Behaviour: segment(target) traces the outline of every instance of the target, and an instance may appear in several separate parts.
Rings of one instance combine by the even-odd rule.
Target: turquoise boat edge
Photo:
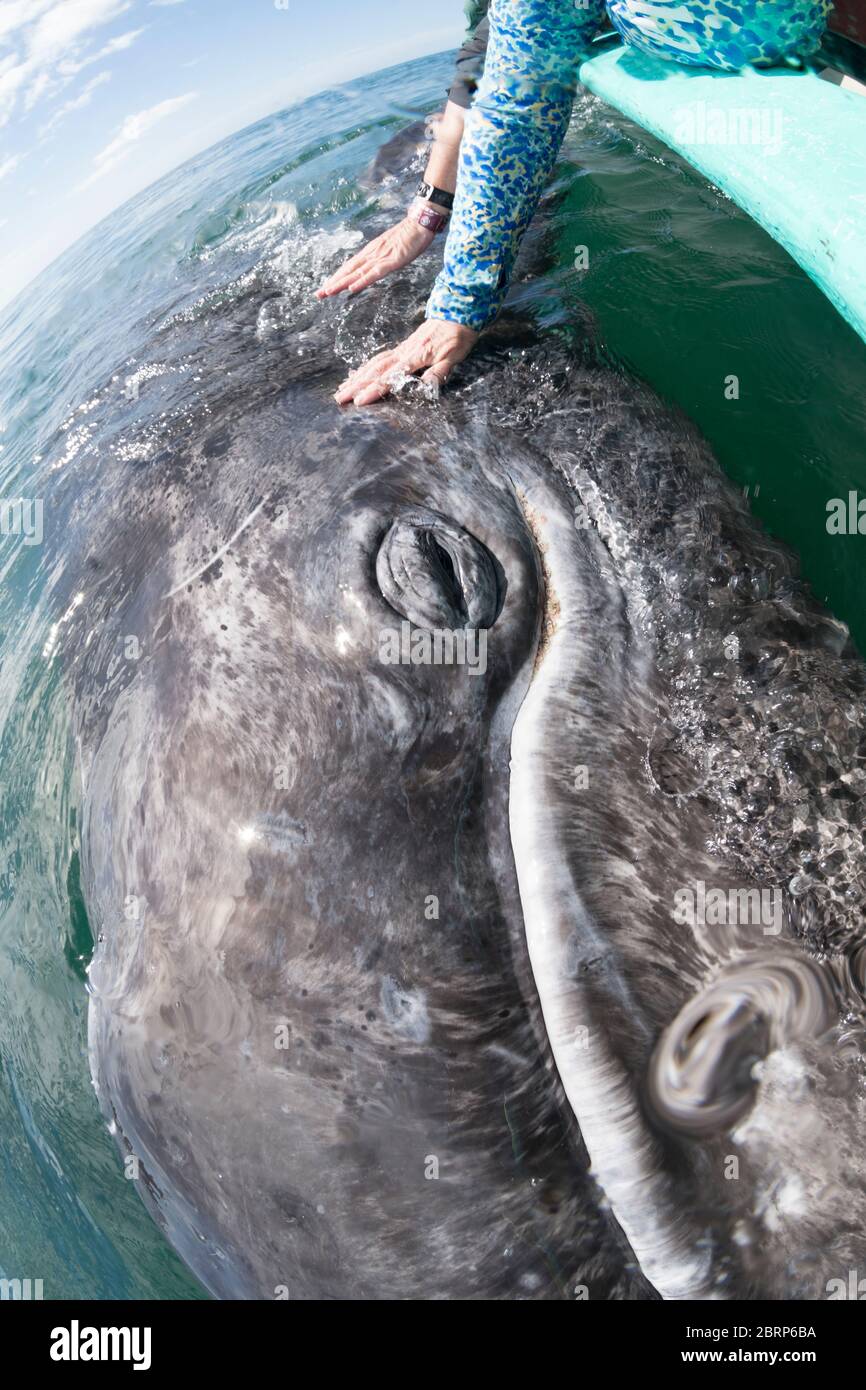
[[[586,60],[580,68],[580,80],[592,92],[674,150],[768,231],[799,263],[866,342],[866,96],[825,81],[814,72],[777,69],[733,74],[679,66],[616,46]],[[725,135],[744,131],[771,133],[766,140],[724,140]],[[772,148],[781,134],[780,149]]]

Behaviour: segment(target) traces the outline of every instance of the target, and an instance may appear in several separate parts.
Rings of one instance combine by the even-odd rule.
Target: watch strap
[[[454,194],[438,188],[432,184],[422,181],[419,185],[416,196],[426,201],[432,202],[449,211],[453,208]]]
[[[439,213],[422,201],[417,199],[410,205],[407,215],[422,227],[436,234],[442,232],[448,224],[449,218],[448,214]]]

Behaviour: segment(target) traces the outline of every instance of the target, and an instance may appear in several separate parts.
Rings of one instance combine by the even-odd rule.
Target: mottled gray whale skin
[[[572,1297],[581,1283],[603,1297],[648,1293],[593,1187],[573,1120],[558,1092],[528,969],[508,832],[508,764],[511,727],[532,675],[543,616],[541,568],[517,480],[557,498],[556,484],[520,449],[511,475],[479,449],[467,410],[437,426],[435,441],[424,443],[426,407],[340,415],[329,398],[333,375],[289,389],[201,443],[180,470],[172,459],[141,474],[118,507],[131,534],[159,508],[166,528],[88,662],[88,681],[116,649],[115,634],[137,637],[144,655],[126,686],[82,724],[86,815],[82,833],[88,901],[102,939],[91,970],[91,1046],[99,1092],[127,1151],[140,1156],[147,1193],[175,1246],[216,1294],[270,1298],[283,1285],[292,1297]],[[493,556],[498,595],[484,675],[457,666],[386,666],[379,659],[380,635],[429,598],[453,601],[453,583],[427,548],[402,552],[403,596],[383,597],[375,562],[387,538],[422,524],[426,538],[463,536],[476,554]],[[130,567],[121,535],[102,563]],[[211,549],[234,534],[236,540],[208,567]]]
[[[125,436],[88,483],[76,478],[76,575],[57,629],[72,695],[82,783],[82,879],[97,945],[90,973],[90,1054],[99,1100],[157,1222],[203,1284],[222,1298],[816,1298],[866,1256],[858,1069],[862,1058],[862,666],[842,630],[799,585],[791,556],[761,533],[692,428],[633,382],[575,365],[567,348],[506,319],[438,403],[413,390],[374,410],[338,412],[330,396],[342,369],[330,320],[300,311],[304,352],[261,351],[255,374],[226,379],[205,412],[140,461]],[[472,613],[489,625],[486,667],[384,664],[380,634],[408,623],[460,630]],[[767,922],[677,920],[676,893],[695,887],[781,892],[782,915]],[[338,342],[361,356],[371,324],[392,337],[407,308],[401,286],[343,309]],[[246,356],[264,295],[256,285],[209,320],[232,364]]]

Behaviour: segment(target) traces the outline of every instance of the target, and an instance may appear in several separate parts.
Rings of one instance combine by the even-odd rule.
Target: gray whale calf
[[[210,320],[237,359],[274,321],[291,322],[296,352],[262,353],[260,373],[214,393],[206,412],[153,452],[124,437],[77,499],[80,588],[70,587],[55,633],[73,696],[82,790],[82,880],[97,944],[90,970],[90,1053],[95,1086],[129,1175],[175,1248],[212,1293],[225,1298],[819,1298],[865,1256],[862,1136],[864,670],[843,629],[808,596],[789,554],[761,533],[690,425],[617,373],[577,366],[566,349],[506,321],[437,404],[412,391],[372,411],[337,412],[330,397],[340,369],[331,325],[252,286]],[[484,633],[484,663],[383,660],[383,633]],[[405,285],[340,310],[338,344],[356,351],[370,331],[393,333],[406,310]]]

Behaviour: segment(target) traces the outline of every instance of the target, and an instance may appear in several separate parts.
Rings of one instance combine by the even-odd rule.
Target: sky
[[[404,60],[458,46],[464,27],[463,0],[407,4],[405,0],[0,0],[0,305],[4,304],[79,236],[124,201],[191,156],[229,134],[316,91]]]

